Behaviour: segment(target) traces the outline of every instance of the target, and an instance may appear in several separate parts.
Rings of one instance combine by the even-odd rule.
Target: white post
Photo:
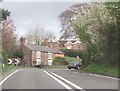
[[[2,65],[3,69],[5,66],[4,62]]]

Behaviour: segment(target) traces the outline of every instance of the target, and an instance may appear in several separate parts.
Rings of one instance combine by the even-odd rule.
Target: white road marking
[[[55,80],[67,89],[73,89],[67,85],[57,78],[46,71],[44,69],[44,72]]]
[[[15,73],[19,71],[20,70],[17,70],[13,72],[0,82],[0,86],[1,85],[9,78]]]
[[[62,77],[52,72],[51,72],[53,75],[57,77],[71,85],[78,89],[84,89],[75,84]]]
[[[107,78],[117,80],[119,79],[117,78],[106,76],[104,76],[96,74],[92,74],[90,73],[89,75],[97,76]]]

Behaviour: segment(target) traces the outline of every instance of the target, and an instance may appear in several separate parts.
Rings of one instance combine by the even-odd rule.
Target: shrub
[[[53,62],[53,65],[67,65],[68,63],[65,59],[60,57],[56,57]]]
[[[64,56],[74,57],[81,56],[82,55],[82,51],[78,50],[65,49],[61,49],[61,51],[66,55]]]
[[[6,62],[9,56],[7,51],[4,49],[3,48],[2,55],[4,62]]]
[[[68,63],[77,61],[78,60],[74,57],[65,56],[64,58]]]
[[[18,49],[13,53],[13,57],[16,57],[14,58],[18,57],[22,59],[24,55],[22,50]]]

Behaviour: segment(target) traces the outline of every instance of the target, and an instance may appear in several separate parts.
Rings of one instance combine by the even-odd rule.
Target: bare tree
[[[2,32],[1,30],[2,34],[2,45],[5,50],[8,51],[12,50],[12,49],[15,45],[16,41],[16,37],[15,32],[16,28],[13,23],[11,19],[7,19],[9,20],[4,20],[2,23]]]
[[[83,4],[77,4],[72,6],[67,10],[65,10],[65,11],[61,13],[59,17],[62,28],[61,32],[63,32],[63,35],[60,37],[64,39],[71,37],[69,38],[74,38],[72,37],[76,38],[79,36],[77,35],[75,30],[72,25],[73,21],[74,23],[83,22],[83,18],[85,18],[81,16],[85,16],[88,11],[87,11],[89,7],[90,9],[90,5],[85,3]]]
[[[27,39],[29,44],[41,44],[42,43],[44,39],[48,38],[52,38],[50,37],[55,35],[51,32],[44,29],[46,28],[40,27],[35,27],[37,28],[28,29],[30,30],[26,33],[26,37]]]

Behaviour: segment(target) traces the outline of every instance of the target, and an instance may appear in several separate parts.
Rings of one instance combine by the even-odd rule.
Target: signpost
[[[8,59],[8,64],[13,64],[18,65],[19,61],[18,59],[13,59],[15,60]]]
[[[10,59],[7,60],[9,61],[8,64],[12,64],[13,61]]]

